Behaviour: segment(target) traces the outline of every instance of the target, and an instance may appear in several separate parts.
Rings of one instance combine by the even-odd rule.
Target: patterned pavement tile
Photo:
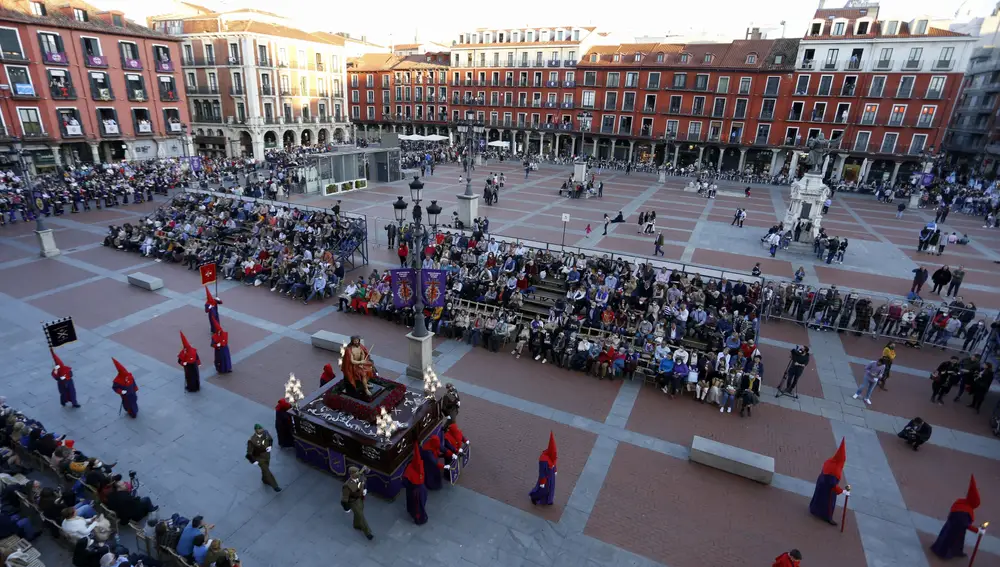
[[[978,519],[987,521],[1000,516],[1000,492],[994,488],[1000,485],[1000,473],[996,461],[936,445],[925,444],[916,452],[894,434],[879,432],[878,436],[908,509],[944,521],[954,501],[965,496],[970,475],[975,475],[980,492],[982,503],[976,514]]]
[[[655,387],[644,387],[640,392],[626,429],[689,447],[696,435],[773,457],[775,461],[775,472],[814,482],[830,450],[823,441],[832,437],[830,422],[824,418],[769,404],[760,404],[754,409],[752,417],[739,417],[738,412],[721,414],[717,407],[695,401],[693,396],[681,396],[671,400]]]
[[[234,362],[234,371],[230,374],[213,376],[208,380],[213,384],[268,407],[273,407],[277,400],[284,395],[284,386],[292,372],[301,381],[303,391],[308,394],[319,388],[319,379],[325,364],[333,364],[339,378],[340,374],[335,354],[289,338],[283,338],[238,362]],[[203,355],[203,362],[211,363],[211,357],[207,361]],[[213,356],[210,350],[208,356]]]
[[[20,266],[0,270],[0,292],[10,295],[16,298],[21,298],[58,288],[93,276],[90,272],[62,263],[54,259],[45,259]]]
[[[543,364],[532,360],[526,347],[520,360],[510,354],[513,345],[509,345],[499,353],[492,353],[482,348],[474,349],[463,357],[447,372],[469,382],[521,398],[602,422],[606,419],[621,385],[620,381],[599,380],[578,372],[561,369],[552,364]]]
[[[1000,399],[1000,392],[991,392],[986,398],[979,414],[967,406],[971,401],[971,395],[966,393],[963,400],[952,402],[958,388],[950,392],[944,405],[930,403],[931,389],[931,382],[927,376],[917,376],[901,373],[892,373],[886,391],[879,390],[874,393],[872,409],[881,412],[907,419],[920,416],[933,426],[940,426],[977,435],[990,435],[989,418],[990,412]],[[864,374],[864,366],[856,363],[849,363],[858,385],[862,381]]]
[[[471,444],[470,467],[462,473],[459,484],[499,501],[555,522],[559,520],[594,445],[595,435],[548,420],[494,404],[471,396],[463,396],[458,423]],[[538,457],[547,446],[550,430],[554,433],[558,450],[558,457],[555,504],[551,507],[533,506],[528,495],[538,478]]]
[[[808,514],[809,499],[720,471],[622,443],[618,448],[596,505],[585,530],[585,534],[674,567],[740,567],[748,565],[769,565],[778,554],[796,547],[803,553],[804,565],[824,567],[860,566],[866,564],[853,512],[848,512],[848,525],[844,534]]]
[[[114,271],[118,271],[133,266],[151,261],[150,259],[137,254],[100,246],[96,248],[70,253],[69,256],[76,260],[82,261]]]
[[[119,319],[140,310],[160,304],[166,301],[165,297],[119,281],[108,279],[102,279],[33,300],[31,304],[51,313],[63,316],[73,316],[76,324],[92,329]]]
[[[112,335],[111,339],[171,366],[177,366],[177,355],[181,348],[179,332],[183,332],[193,347],[197,349],[202,362],[202,373],[213,367],[214,351],[211,346],[211,335],[207,315],[200,309],[189,306],[183,306]],[[231,354],[235,356],[244,349],[271,335],[267,331],[227,317],[224,311],[220,315],[222,324],[229,334]],[[234,364],[234,372],[239,373],[240,365]]]

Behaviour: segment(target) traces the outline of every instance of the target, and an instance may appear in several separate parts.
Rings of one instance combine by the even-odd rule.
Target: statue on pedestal
[[[826,139],[821,131],[817,137],[809,139],[806,145],[808,149],[808,165],[810,166],[809,173],[822,175],[822,170],[826,156],[829,152],[830,142]]]
[[[345,350],[342,362],[342,371],[346,381],[356,393],[362,393],[367,397],[371,397],[368,382],[375,374],[374,366],[370,358],[368,349],[362,344],[360,336],[352,336],[349,344]]]

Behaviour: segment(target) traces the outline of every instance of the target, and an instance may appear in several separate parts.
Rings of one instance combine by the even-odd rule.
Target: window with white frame
[[[893,105],[891,111],[888,123],[889,126],[897,127],[902,126],[905,115],[906,109],[906,105]]]
[[[921,108],[917,123],[917,127],[927,128],[932,126],[936,112],[937,107],[932,105],[926,105]]]
[[[18,114],[22,131],[25,136],[38,136],[44,134],[44,129],[38,108],[33,107],[25,108],[18,107]]]
[[[894,153],[898,137],[898,133],[891,132],[889,133],[885,133],[883,139],[882,144],[880,149],[880,153],[885,154],[890,154]]]
[[[925,134],[914,134],[911,140],[909,151],[910,155],[915,155],[919,154],[924,151],[927,141],[928,136]]]
[[[859,152],[867,152],[870,140],[871,133],[867,131],[862,131],[857,133],[856,139],[854,147],[854,151]]]

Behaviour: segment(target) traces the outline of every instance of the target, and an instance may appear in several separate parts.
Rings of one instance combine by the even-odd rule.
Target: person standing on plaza
[[[639,231],[638,229],[637,233],[642,235],[646,220],[646,212],[640,212],[638,219],[638,225]]]
[[[592,231],[592,228],[590,223],[589,222],[586,226],[585,231],[585,238],[589,238],[590,235]]]
[[[781,393],[792,394],[797,398],[796,388],[799,380],[805,368],[809,364],[810,356],[809,346],[798,346],[792,349],[785,377],[783,378],[785,389],[782,390],[780,383],[778,389]]]
[[[884,348],[882,352],[882,359],[885,360],[885,367],[882,379],[879,385],[882,390],[887,390],[886,386],[885,386],[890,376],[891,370],[896,354],[894,343],[893,341],[889,341]]]
[[[602,236],[606,236],[607,235],[607,231],[610,223],[610,219],[609,215],[605,213],[604,216],[603,220],[604,226],[604,230]]]
[[[211,340],[213,348],[215,352],[214,363],[217,373],[224,374],[232,372],[232,363],[230,351],[228,344],[228,334],[217,320],[213,319],[213,332]]]
[[[385,227],[387,234],[387,242],[388,240],[387,248],[391,249],[395,247],[395,241],[397,233],[397,228],[395,224],[390,222]]]
[[[271,487],[276,492],[282,491],[269,468],[270,460],[270,455],[273,444],[273,440],[270,434],[259,424],[255,424],[253,434],[247,442],[247,449],[246,458],[251,464],[259,467],[261,472],[261,479],[262,483]]]
[[[906,208],[906,204],[902,202],[900,202],[897,207],[897,211],[896,216],[897,219],[901,219],[903,218],[903,214]]]
[[[212,319],[219,320],[219,311],[218,306],[223,304],[222,300],[212,295],[206,284],[205,288],[206,300],[204,309],[210,320],[210,330],[214,331],[214,327],[212,327]]]
[[[201,363],[197,350],[190,345],[183,332],[179,332],[182,343],[182,349],[178,355],[178,362],[184,370],[185,378],[185,392],[196,392],[200,390],[200,376],[199,367]]]
[[[931,402],[943,405],[943,397],[949,393],[953,383],[957,382],[960,369],[958,356],[952,356],[949,360],[941,363],[931,375],[932,385],[932,395]]]
[[[426,504],[429,491],[425,485],[425,468],[421,457],[419,444],[414,444],[413,456],[404,471],[402,481],[406,495],[406,509],[417,525],[421,525],[427,522],[428,518],[426,510]]]
[[[397,253],[400,263],[401,268],[406,268],[406,261],[409,254],[409,249],[405,241],[400,240],[399,245],[397,249]]]
[[[940,294],[944,289],[944,287],[950,283],[952,276],[949,266],[945,265],[935,271],[930,280],[933,282],[932,293],[936,293]]]
[[[963,283],[966,273],[963,265],[959,265],[956,269],[951,272],[951,279],[948,285],[946,296],[952,297],[956,297],[962,283]]]
[[[846,449],[845,440],[842,439],[839,447],[834,456],[826,461],[817,480],[812,498],[809,507],[810,513],[832,525],[837,525],[833,517],[836,506],[836,500],[838,495],[843,493],[850,497],[850,484],[843,489],[839,487],[846,461]]]
[[[658,255],[662,256],[666,254],[661,250],[664,243],[664,237],[661,229],[658,233],[654,241],[654,256]]]
[[[137,417],[138,411],[137,394],[138,388],[133,376],[120,362],[113,358],[112,359],[118,373],[113,381],[113,390],[120,395],[122,407],[132,419]]]
[[[911,293],[919,295],[922,289],[929,276],[928,270],[924,266],[919,266],[912,271],[914,274],[911,287]]]
[[[529,494],[532,504],[552,505],[554,501],[555,487],[555,481],[557,473],[557,449],[553,434],[550,430],[550,436],[547,448],[541,454],[539,460],[539,478],[534,489]]]
[[[772,258],[775,257],[777,251],[780,244],[781,238],[778,232],[774,232],[767,236],[766,241],[769,245],[769,253]]]
[[[978,415],[982,404],[994,380],[994,371],[992,363],[986,362],[972,380],[971,388],[973,397],[972,403],[967,406],[975,410]]]
[[[864,391],[864,402],[871,406],[871,395],[881,379],[884,373],[886,360],[880,357],[879,359],[869,363],[865,368],[865,374],[862,383],[856,392],[852,397],[857,400]]]
[[[51,374],[52,378],[56,380],[60,398],[60,404],[64,407],[68,402],[74,408],[78,408],[82,407],[78,404],[73,377],[72,368],[64,364],[52,348],[49,348],[54,364]]]
[[[364,515],[364,500],[367,493],[365,478],[360,468],[351,465],[348,469],[348,478],[344,484],[342,490],[342,498],[341,503],[344,510],[347,514],[353,512],[353,527],[363,532],[368,540],[373,540],[374,536],[371,531]]]
[[[977,533],[981,530],[985,531],[985,527],[975,525],[975,511],[980,505],[981,501],[974,475],[970,479],[966,496],[956,500],[953,504],[936,540],[930,548],[933,553],[943,559],[949,559],[957,557],[965,557],[965,544],[967,532]]]

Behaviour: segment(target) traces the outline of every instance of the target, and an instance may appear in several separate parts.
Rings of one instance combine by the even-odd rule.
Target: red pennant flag
[[[208,263],[200,266],[199,269],[201,277],[201,282],[203,286],[215,282],[217,278],[216,264],[212,263]]]

